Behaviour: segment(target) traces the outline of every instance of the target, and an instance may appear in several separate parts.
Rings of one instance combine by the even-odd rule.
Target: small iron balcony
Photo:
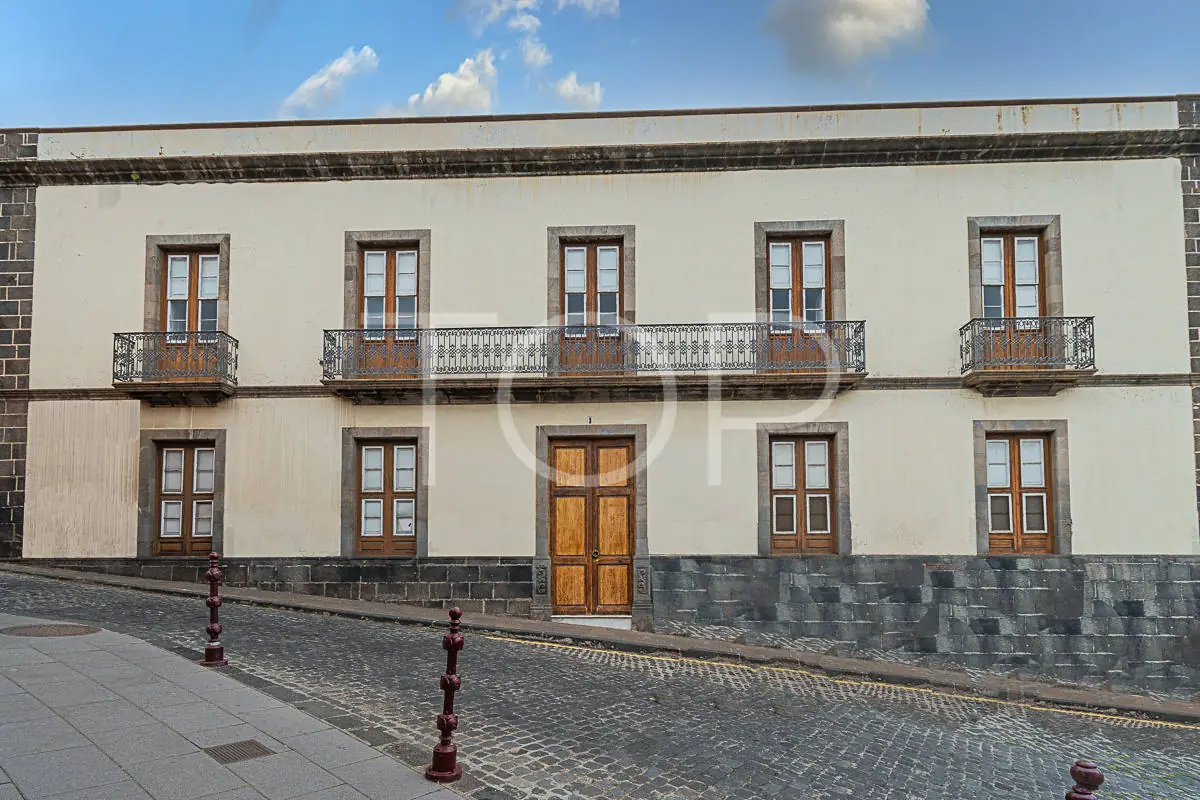
[[[960,346],[964,384],[990,395],[1051,395],[1094,372],[1094,317],[1089,317],[974,318],[960,329]]]
[[[226,333],[211,331],[189,331],[185,332],[146,332],[118,333],[114,335],[113,366],[113,382],[115,386],[158,405],[209,405],[233,394],[236,384],[238,341]]]
[[[865,374],[865,323],[861,321],[826,322],[671,324],[560,327],[482,327],[403,330],[325,330],[323,352],[323,383],[342,393],[352,394],[356,386],[369,390],[386,382],[428,378],[521,376],[532,378],[608,377],[628,381],[670,373],[680,374],[743,373],[794,377],[795,381],[821,382],[833,374],[850,382]]]

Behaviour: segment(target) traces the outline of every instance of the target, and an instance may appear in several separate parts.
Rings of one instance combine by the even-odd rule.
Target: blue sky
[[[384,114],[504,113],[971,99],[1200,93],[1200,0],[592,0],[180,0],[0,0],[0,24],[8,68],[0,71],[0,127],[90,125],[298,118],[367,117]]]

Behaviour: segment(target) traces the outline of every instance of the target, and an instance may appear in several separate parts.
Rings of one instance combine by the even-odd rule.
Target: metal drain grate
[[[34,625],[16,626],[0,629],[0,634],[12,636],[35,637],[50,637],[79,636],[100,632],[99,628],[89,626],[73,624],[40,624]]]
[[[273,754],[272,750],[256,740],[245,740],[206,748],[202,749],[218,762],[222,764],[226,764],[249,760]]]

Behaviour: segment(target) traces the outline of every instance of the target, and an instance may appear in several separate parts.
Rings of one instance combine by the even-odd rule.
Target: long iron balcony
[[[1094,336],[1094,317],[1031,317],[1027,318],[974,318],[960,329],[960,345],[964,383],[989,394],[1053,394],[1095,371]]]
[[[494,376],[635,375],[641,373],[702,373],[719,372],[823,374],[833,372],[865,375],[865,323],[861,321],[767,322],[550,327],[478,327],[395,330],[325,330],[322,362],[324,381],[384,380],[433,376]]]
[[[144,332],[118,333],[114,335],[113,362],[113,382],[116,386],[161,404],[206,404],[232,394],[237,382],[238,341],[227,333],[214,331],[189,331],[185,332]]]

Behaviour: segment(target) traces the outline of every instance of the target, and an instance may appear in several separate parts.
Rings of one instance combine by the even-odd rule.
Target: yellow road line
[[[718,661],[678,656],[653,655],[608,649],[586,647],[492,635],[484,635],[488,640],[524,645],[594,653],[608,654],[650,661],[702,665],[710,667],[722,667],[752,672],[773,672],[803,676],[832,684],[859,687],[888,688],[911,693],[918,693],[970,702],[983,703],[1072,716],[1118,721],[1186,730],[1200,731],[1200,725],[1099,713],[993,698],[943,692],[933,689],[874,681],[869,681],[831,677],[800,668]]]

